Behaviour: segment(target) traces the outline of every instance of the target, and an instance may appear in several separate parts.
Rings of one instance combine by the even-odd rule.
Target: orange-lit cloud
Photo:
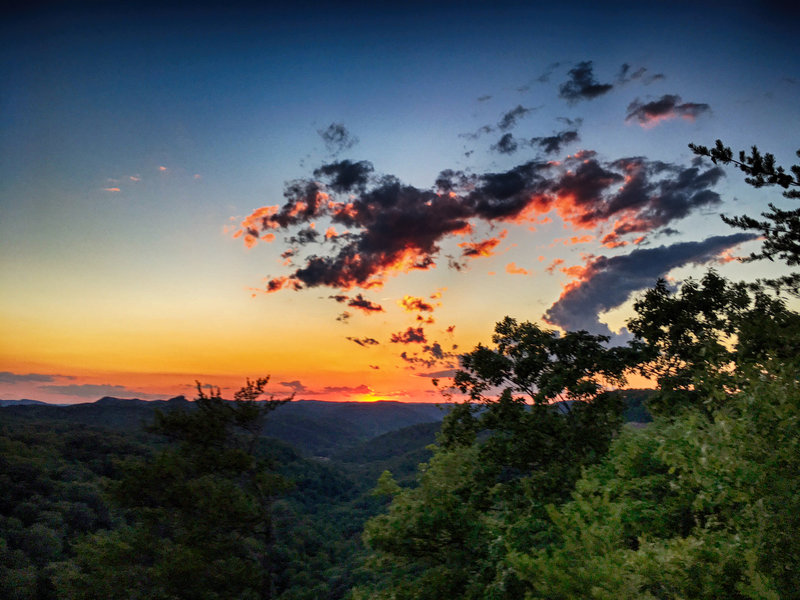
[[[390,176],[375,176],[371,162],[334,161],[313,171],[314,179],[294,180],[286,185],[284,205],[260,207],[241,222],[240,235],[249,246],[262,235],[283,230],[293,230],[290,243],[299,249],[314,243],[314,252],[299,253],[288,276],[296,289],[323,286],[347,290],[357,287],[364,289],[381,287],[389,275],[436,268],[442,239],[471,233],[478,221],[492,225],[546,222],[553,212],[574,229],[593,230],[607,246],[621,246],[629,242],[626,236],[634,234],[638,238],[694,211],[720,203],[720,196],[710,189],[723,176],[720,167],[703,168],[697,163],[687,167],[637,157],[608,161],[600,160],[594,151],[582,149],[561,162],[533,160],[503,172],[475,174],[445,169],[439,174],[433,190],[409,186]],[[493,256],[507,231],[482,241],[459,243],[464,258]],[[580,234],[560,241],[567,244],[587,243],[593,234]],[[324,235],[309,226],[322,219],[330,222]],[[447,265],[460,270],[463,265],[451,257]],[[336,234],[338,227],[346,228],[347,234]]]
[[[547,267],[546,267],[545,271],[550,274],[553,274],[556,269],[557,268],[565,262],[562,258],[557,258],[552,261],[552,263]]]
[[[106,188],[103,188],[103,191],[117,193],[115,192],[119,192],[122,190],[118,187],[110,187]]]
[[[511,274],[530,275],[529,271],[521,267],[516,266],[515,262],[511,262],[506,265],[505,270],[507,273]]]
[[[508,231],[504,228],[497,237],[491,238],[477,242],[467,242],[459,243],[458,246],[462,248],[462,256],[470,258],[487,257],[494,255],[494,250],[506,236]]]
[[[406,312],[432,312],[435,308],[430,304],[428,303],[422,298],[405,295],[398,303]]]

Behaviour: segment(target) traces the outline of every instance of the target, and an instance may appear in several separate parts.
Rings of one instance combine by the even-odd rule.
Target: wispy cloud
[[[352,135],[346,128],[343,123],[333,122],[327,128],[316,131],[322,139],[327,149],[332,155],[336,155],[343,151],[351,148],[358,143],[358,138]]]
[[[38,386],[42,391],[56,394],[86,398],[99,398],[105,396],[110,396],[130,398],[148,399],[157,398],[158,395],[146,393],[131,389],[121,385],[103,384],[69,384],[67,385],[46,385]]]

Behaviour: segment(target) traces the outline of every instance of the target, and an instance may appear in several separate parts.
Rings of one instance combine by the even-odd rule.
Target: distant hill
[[[12,406],[27,405],[37,405],[35,404],[44,405],[48,403],[35,400],[27,399],[20,399],[16,400],[0,400],[0,407]]]
[[[339,450],[391,431],[415,424],[442,420],[445,412],[434,404],[406,403],[386,401],[369,403],[299,400],[282,405],[268,418],[264,434],[288,443],[307,455],[328,456]],[[151,421],[155,410],[192,409],[195,404],[180,396],[166,401],[150,401],[105,397],[93,403],[70,405],[54,405],[42,403],[8,405],[3,407],[3,417],[31,421],[46,420],[91,425],[131,431],[138,430]]]
[[[367,403],[359,402],[330,402],[311,400],[297,400],[283,405],[270,415],[263,434],[290,444],[306,455],[338,458],[352,462],[347,452],[374,451],[377,445],[369,449],[358,445],[388,433],[426,423],[426,438],[408,451],[416,452],[433,441],[434,425],[440,423],[447,411],[437,404],[384,401]],[[128,431],[139,431],[146,424],[152,421],[154,410],[193,409],[194,403],[181,396],[166,400],[151,401],[105,397],[93,403],[66,405],[53,405],[32,400],[0,401],[3,417],[32,421],[45,420],[105,427]],[[626,421],[643,423],[651,420],[644,403],[652,390],[626,390],[624,394],[627,406],[625,414]],[[419,432],[412,430],[399,435],[414,437]],[[387,440],[374,440],[375,444],[384,444]]]

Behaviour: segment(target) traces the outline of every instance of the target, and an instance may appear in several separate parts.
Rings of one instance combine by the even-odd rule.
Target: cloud
[[[354,387],[352,386],[325,386],[323,390],[320,394],[344,394],[349,395],[370,393],[372,390],[369,386],[363,384]]]
[[[696,161],[688,167],[637,157],[622,158],[609,163],[600,161],[590,155],[573,157],[567,164],[568,169],[551,183],[549,200],[562,219],[578,228],[589,229],[611,228],[601,241],[609,247],[623,245],[622,236],[632,233],[644,233],[665,226],[675,220],[686,217],[694,210],[716,205],[721,202],[720,195],[710,189],[724,176],[722,169],[716,166],[703,170],[701,162]]]
[[[103,191],[110,192],[114,193],[121,192],[121,189],[118,187],[110,187],[106,188],[103,188]]]
[[[595,229],[604,236],[602,242],[610,247],[627,244],[626,236],[647,234],[688,215],[691,211],[716,205],[722,200],[712,188],[724,174],[721,168],[696,161],[687,167],[633,156],[608,162],[599,159],[593,151],[583,150],[560,162],[535,159],[500,172],[473,173],[449,169],[440,172],[432,188],[423,189],[404,183],[392,175],[376,175],[370,162],[335,161],[315,169],[318,178],[296,180],[286,183],[283,205],[262,206],[241,221],[241,228],[233,234],[251,246],[284,230],[294,234],[287,239],[294,245],[289,274],[268,279],[264,292],[325,286],[345,291],[357,287],[363,289],[380,288],[388,277],[401,273],[436,268],[443,240],[469,235],[481,221],[490,225],[530,223],[553,211],[575,229]],[[479,242],[461,242],[462,251],[466,257],[489,256],[500,242],[496,237]],[[322,237],[311,226],[323,219],[344,233]],[[383,310],[378,305],[357,299],[347,305],[367,312]],[[449,265],[456,268],[464,266],[450,256]],[[552,136],[563,141],[567,132]]]
[[[546,154],[556,154],[561,152],[562,148],[568,144],[580,140],[579,135],[577,130],[566,130],[557,133],[551,136],[543,137],[535,137],[530,139],[530,145],[537,146]]]
[[[511,262],[506,265],[505,269],[506,273],[510,274],[529,275],[530,272],[523,268],[517,266],[515,262]]]
[[[33,373],[23,374],[19,374],[7,371],[2,371],[0,374],[0,383],[12,384],[25,383],[39,382],[43,383],[56,381],[56,377],[61,378],[66,376],[58,376],[47,374]]]
[[[490,147],[491,150],[502,154],[512,154],[518,150],[520,146],[511,133],[505,133],[498,141],[498,142]]]
[[[156,398],[156,395],[138,392],[120,385],[104,384],[69,384],[67,385],[46,385],[38,386],[40,390],[50,393],[87,398],[99,398],[105,396],[128,397],[134,397],[142,399]]]
[[[359,338],[349,337],[349,335],[346,339],[355,343],[360,346],[365,347],[371,345],[378,345],[379,343],[378,341],[372,338],[367,337]]]
[[[608,92],[613,88],[613,84],[601,84],[594,78],[592,61],[583,61],[568,72],[569,76],[568,80],[560,85],[559,90],[559,96],[573,104],[581,100],[588,100],[593,99]]]
[[[419,367],[432,368],[437,365],[443,365],[451,368],[455,366],[452,359],[458,357],[454,353],[445,351],[438,341],[423,345],[419,351],[415,352],[404,351],[400,354],[400,358],[409,364],[412,369]]]
[[[435,309],[431,304],[427,302],[422,298],[405,295],[398,303],[406,312],[431,312]]]
[[[314,176],[320,178],[326,178],[328,181],[328,185],[333,191],[341,193],[350,192],[356,190],[363,190],[367,184],[371,173],[374,169],[372,164],[368,161],[351,162],[350,160],[344,160],[322,166],[314,171]]]
[[[462,256],[468,258],[488,257],[494,255],[494,250],[506,236],[508,232],[505,228],[498,236],[477,242],[465,242],[457,244],[462,248]]]
[[[444,369],[446,370],[433,371],[435,372],[416,373],[417,377],[435,378],[450,377],[454,377],[458,369]]]
[[[693,121],[699,116],[710,112],[710,105],[703,103],[682,103],[680,95],[664,95],[659,99],[644,103],[637,98],[629,104],[627,111],[626,122],[636,121],[644,128],[654,127],[661,122],[677,118]]]
[[[594,334],[613,335],[607,326],[599,321],[598,314],[621,305],[635,292],[652,287],[658,278],[663,277],[671,270],[689,264],[702,265],[710,262],[737,245],[756,238],[753,234],[740,233],[731,235],[711,237],[701,242],[684,242],[655,248],[637,249],[626,255],[615,256],[610,258],[605,256],[590,257],[585,266],[573,268],[570,273],[578,278],[566,286],[559,299],[546,312],[543,319],[566,330],[585,330]]]
[[[329,125],[326,129],[317,131],[325,144],[326,148],[333,156],[343,151],[351,148],[358,143],[358,138],[351,135],[343,124],[334,122]]]
[[[571,129],[558,132],[550,136],[534,137],[527,140],[514,138],[513,134],[509,133],[504,134],[495,144],[490,147],[490,150],[497,153],[510,155],[516,152],[523,147],[532,147],[537,148],[546,154],[555,154],[560,153],[563,147],[580,139],[577,129]],[[581,124],[581,118],[570,122],[570,124]]]
[[[521,105],[518,106],[508,111],[502,115],[500,120],[497,125],[500,130],[506,131],[516,126],[518,120],[534,110],[533,109],[524,107]]]
[[[308,391],[305,385],[304,385],[298,380],[292,380],[294,381],[283,382],[279,382],[280,385],[286,387],[290,388],[293,392],[298,393],[304,393]]]
[[[406,331],[391,334],[391,343],[411,344],[412,343],[428,343],[424,332],[421,327],[414,328],[408,327]]]
[[[341,303],[346,303],[347,306],[360,310],[366,314],[370,314],[376,312],[385,312],[382,306],[369,300],[359,293],[353,299],[345,295],[335,295],[330,297]]]
[[[640,81],[646,85],[649,85],[655,81],[665,79],[664,75],[660,73],[656,74],[647,74],[647,68],[641,67],[633,71],[631,66],[627,63],[623,63],[617,78],[617,83],[621,85],[626,84],[632,81]]]

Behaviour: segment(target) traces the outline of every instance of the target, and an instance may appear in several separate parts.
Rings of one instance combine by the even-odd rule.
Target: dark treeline
[[[748,284],[732,282],[711,271],[674,289],[661,281],[638,298],[627,327],[635,339],[625,346],[608,346],[608,338],[581,331],[562,334],[509,318],[497,324],[491,344],[466,353],[445,398],[460,398],[439,423],[414,418],[407,428],[381,429],[369,415],[360,435],[302,445],[315,429],[301,419],[288,443],[264,435],[290,404],[261,398],[267,380],[248,381],[231,402],[199,387],[195,403],[176,402],[149,413],[146,427],[96,428],[36,406],[3,408],[0,439],[0,598],[265,599],[468,599],[676,598],[800,599],[800,314],[788,309],[781,294],[798,295],[796,276]],[[750,257],[800,264],[800,212],[771,208],[761,220],[745,217],[727,218],[730,225],[759,232],[766,240],[762,251]],[[754,187],[778,185],[796,199],[800,166],[786,172],[755,149],[737,161],[720,142],[714,149],[692,147],[715,161],[738,164]],[[617,392],[632,373],[644,374],[657,384],[656,390]]]

